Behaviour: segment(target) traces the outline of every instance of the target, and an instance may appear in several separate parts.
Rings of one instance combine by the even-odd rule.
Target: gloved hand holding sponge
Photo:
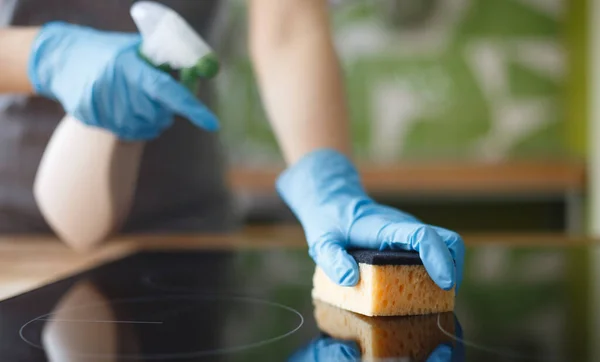
[[[418,252],[426,270],[436,284],[444,290],[459,288],[463,276],[464,246],[462,239],[457,233],[438,227],[425,224],[411,215],[377,203],[367,196],[361,184],[360,176],[351,161],[344,155],[334,150],[324,149],[310,153],[283,173],[277,181],[277,189],[302,224],[308,241],[310,255],[332,281],[343,286],[355,286],[359,279],[359,269],[355,260],[347,253],[346,249],[353,248],[382,250],[410,250]]]

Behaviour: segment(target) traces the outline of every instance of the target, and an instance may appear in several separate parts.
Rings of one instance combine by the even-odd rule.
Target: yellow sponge
[[[358,285],[351,287],[343,287],[332,282],[318,266],[313,277],[313,284],[312,297],[335,306],[368,316],[386,316],[413,315],[446,312],[454,310],[454,290],[445,291],[436,285],[430,277],[423,266],[417,253],[401,251],[355,251],[350,253],[358,262],[360,274]]]
[[[337,308],[316,300],[314,314],[318,326],[321,331],[336,339],[354,341],[360,346],[361,360],[367,361],[385,359],[396,360],[407,358],[412,361],[425,361],[430,354],[442,343],[453,343],[452,339],[442,332],[438,327],[438,320],[441,327],[450,334],[454,334],[454,318],[451,312],[421,316],[397,317],[367,317]]]

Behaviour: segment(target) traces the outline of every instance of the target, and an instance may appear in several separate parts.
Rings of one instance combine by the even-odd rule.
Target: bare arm
[[[33,89],[27,74],[27,68],[32,44],[39,30],[37,27],[8,27],[0,30],[0,93],[23,93],[28,94],[33,93]]]
[[[262,97],[265,108],[287,163],[291,165],[306,154],[319,148],[333,148],[349,156],[351,152],[348,117],[341,71],[332,40],[327,4],[327,0],[250,0],[250,50]]]

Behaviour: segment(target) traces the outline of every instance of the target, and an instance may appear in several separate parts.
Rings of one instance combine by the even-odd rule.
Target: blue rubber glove
[[[153,67],[137,55],[141,40],[138,34],[103,32],[89,28],[58,22],[43,25],[33,45],[29,65],[29,78],[36,93],[59,101],[67,113],[87,124],[108,130],[125,140],[147,140],[155,138],[163,131],[172,125],[174,114],[183,116],[201,128],[211,131],[218,129],[218,122],[215,116],[204,106],[184,87],[168,74]]]
[[[288,360],[290,362],[327,362],[331,361],[342,362],[356,362],[361,360],[361,354],[360,349],[357,343],[352,341],[347,341],[335,339],[324,335],[314,339],[307,345],[296,351]]]
[[[458,289],[463,276],[464,245],[460,236],[454,232],[442,228],[426,225],[411,215],[375,202],[367,196],[361,185],[358,172],[349,160],[344,155],[332,150],[325,149],[312,152],[285,171],[279,178],[276,185],[278,192],[300,221],[306,234],[310,255],[332,281],[343,286],[355,286],[359,279],[359,269],[355,260],[347,253],[346,249],[355,248],[386,250],[413,250],[418,252],[428,273],[435,283],[445,290],[450,290],[454,285]]]
[[[327,336],[323,336],[315,339],[310,343],[297,351],[287,360],[290,362],[327,362],[331,361],[342,362],[357,362],[362,360],[359,346],[356,342],[336,339]],[[441,344],[427,357],[426,362],[464,362],[464,351],[447,344]],[[397,341],[410,344],[412,341]],[[390,358],[384,360],[395,360],[397,358]]]
[[[454,313],[454,324],[453,341],[440,344],[429,356],[426,362],[464,362],[466,359],[466,355],[465,346],[463,342],[464,336],[462,327],[456,315]],[[440,327],[438,323],[438,328]]]

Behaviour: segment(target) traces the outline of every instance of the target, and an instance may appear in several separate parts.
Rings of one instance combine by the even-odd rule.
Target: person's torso
[[[222,157],[219,151],[217,136],[198,129],[185,120],[177,119],[173,127],[156,140],[148,143],[144,152],[133,209],[125,230],[157,228],[196,229],[202,227],[204,215],[213,215],[212,220],[227,211],[227,193],[223,179]],[[35,203],[32,188],[37,168],[47,143],[64,114],[60,104],[43,98],[32,96],[1,95],[0,103],[0,233],[49,231]],[[104,30],[134,32],[136,28],[130,16],[129,10],[134,1],[122,0],[0,0],[0,26],[38,26],[51,21],[65,21]],[[178,12],[203,36],[211,43],[211,31],[220,3],[212,0],[162,0],[161,2]],[[209,87],[205,85],[199,90],[198,97],[210,107],[212,93]],[[215,225],[215,219],[207,223]]]

